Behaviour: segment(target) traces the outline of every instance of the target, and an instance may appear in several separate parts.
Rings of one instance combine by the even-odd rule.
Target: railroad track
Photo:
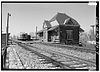
[[[35,46],[35,47],[43,49],[43,50],[46,49],[50,51],[50,50],[55,51],[59,53],[61,53],[66,54],[71,56],[78,57],[79,59],[79,57],[83,59],[91,61],[95,63],[96,63],[95,57],[96,53],[94,54],[93,54],[89,52],[87,53],[88,52],[83,52],[71,49],[68,49],[68,47],[64,48],[60,47],[60,48],[57,47],[44,45],[40,43],[36,43],[30,44],[28,42],[28,45]],[[26,42],[26,44],[27,44],[27,43]]]
[[[61,48],[66,48],[67,46],[67,50],[68,49],[72,50],[70,49],[75,50],[88,53],[94,53],[92,54],[97,53],[97,54],[99,53],[95,51],[97,50],[86,48],[85,48],[77,46],[72,46],[59,44],[55,44],[47,43],[39,42],[39,43],[44,45],[56,47]],[[33,43],[38,44],[36,42]]]
[[[11,48],[12,51],[15,56],[14,58],[17,58],[15,59],[16,61],[12,64],[17,66],[12,67],[10,64],[10,69],[62,69],[60,68],[62,67],[52,64],[52,62],[48,61],[42,57],[37,55],[37,54],[32,51],[33,52],[25,50],[26,49],[18,46],[15,48]],[[30,55],[31,54],[33,55],[29,58],[28,58]],[[28,59],[28,60],[27,61],[27,59]],[[16,63],[15,64],[15,62],[16,62]],[[16,67],[17,67],[18,68],[16,68]]]
[[[76,50],[82,52],[90,53],[94,54],[98,54],[99,53],[95,51],[97,50],[93,49],[85,48],[77,46],[64,45],[60,44],[54,44],[50,43],[38,42],[26,42],[24,43],[31,44],[42,44],[47,46],[51,46],[59,48],[63,48],[66,49],[66,48],[70,50]],[[23,43],[22,41],[15,40],[18,42],[22,42]]]
[[[52,63],[61,67],[61,69],[79,69],[92,70],[96,70],[96,63],[94,62],[88,61],[83,59],[77,58],[79,57],[75,57],[65,54],[61,54],[61,53],[50,50],[48,51],[49,50],[45,50],[32,46],[28,45],[24,43],[20,43],[16,42],[17,43],[19,43],[17,44],[24,48],[32,52],[33,52],[39,56],[41,56],[41,57],[46,59],[48,61],[52,62]]]
[[[27,50],[31,51],[31,53],[34,53],[40,57],[42,58],[40,59],[45,59],[45,60],[49,62],[47,63],[51,63],[58,67],[60,67],[60,69],[67,69],[65,68],[69,69],[70,69],[70,68],[61,63],[56,61],[53,59],[52,59],[49,57],[41,53],[38,53],[40,52],[35,49],[34,50],[29,48],[28,46],[20,44],[18,44],[18,45]],[[57,67],[57,69],[58,69],[58,68]]]
[[[23,62],[20,57],[18,53],[18,52],[13,49],[13,50],[18,58],[18,59],[20,62],[24,70],[25,69],[26,69],[23,63]]]

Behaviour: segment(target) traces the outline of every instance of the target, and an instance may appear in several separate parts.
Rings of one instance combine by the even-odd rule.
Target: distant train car
[[[31,36],[26,33],[23,33],[23,35],[22,33],[18,39],[19,40],[26,41],[31,40]]]
[[[29,36],[28,34],[27,39],[30,40],[31,38],[30,34]]]

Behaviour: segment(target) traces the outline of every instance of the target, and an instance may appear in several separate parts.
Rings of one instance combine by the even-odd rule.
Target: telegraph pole
[[[7,23],[6,32],[6,46],[8,46],[8,34],[9,22],[9,16],[10,16],[12,15],[8,13],[7,19]]]
[[[7,52],[8,42],[8,38],[9,34],[8,33],[9,21],[9,16],[10,16],[12,15],[8,13],[7,17],[7,21],[6,32],[6,48],[4,54],[4,60],[3,65],[4,63],[4,68],[6,68],[6,60]]]
[[[37,39],[37,25],[36,27],[36,41]]]

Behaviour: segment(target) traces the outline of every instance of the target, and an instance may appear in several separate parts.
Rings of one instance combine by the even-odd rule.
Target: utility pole
[[[93,41],[95,39],[94,36],[95,38],[94,29],[95,25],[91,25],[91,26],[93,30]]]
[[[36,27],[36,41],[37,39],[37,25]]]
[[[6,61],[7,51],[8,43],[8,39],[9,33],[8,33],[9,21],[9,16],[10,16],[12,15],[8,13],[7,17],[7,21],[6,32],[6,48],[4,54],[4,63],[3,61],[4,65],[5,69],[6,67]]]
[[[8,13],[7,19],[7,23],[6,32],[6,46],[8,46],[8,34],[9,22],[9,16],[10,16],[12,15]]]

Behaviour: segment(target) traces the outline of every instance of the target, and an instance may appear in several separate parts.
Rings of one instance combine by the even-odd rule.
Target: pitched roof
[[[51,26],[51,24],[50,23],[54,21],[57,20],[57,21],[59,25],[62,25],[71,22],[72,24],[76,26],[77,25],[80,26],[79,23],[75,20],[74,19],[64,13],[60,13],[59,12],[51,19],[49,21],[45,20],[43,24],[43,28],[44,28],[44,26],[46,24],[47,27],[49,27],[50,29],[47,30],[50,31],[56,29],[58,27],[58,25],[57,26]],[[79,29],[80,32],[84,32],[84,30],[82,28]],[[38,32],[39,33],[43,32],[44,30],[42,30]],[[50,27],[51,27],[51,28]]]
[[[50,22],[54,22],[52,21],[58,20],[56,21],[60,24],[58,25],[63,25],[66,19],[67,20],[69,21],[70,18],[70,20],[73,24],[74,25],[79,25],[79,23],[75,20],[69,16],[64,13],[58,13],[50,20],[48,21]]]

